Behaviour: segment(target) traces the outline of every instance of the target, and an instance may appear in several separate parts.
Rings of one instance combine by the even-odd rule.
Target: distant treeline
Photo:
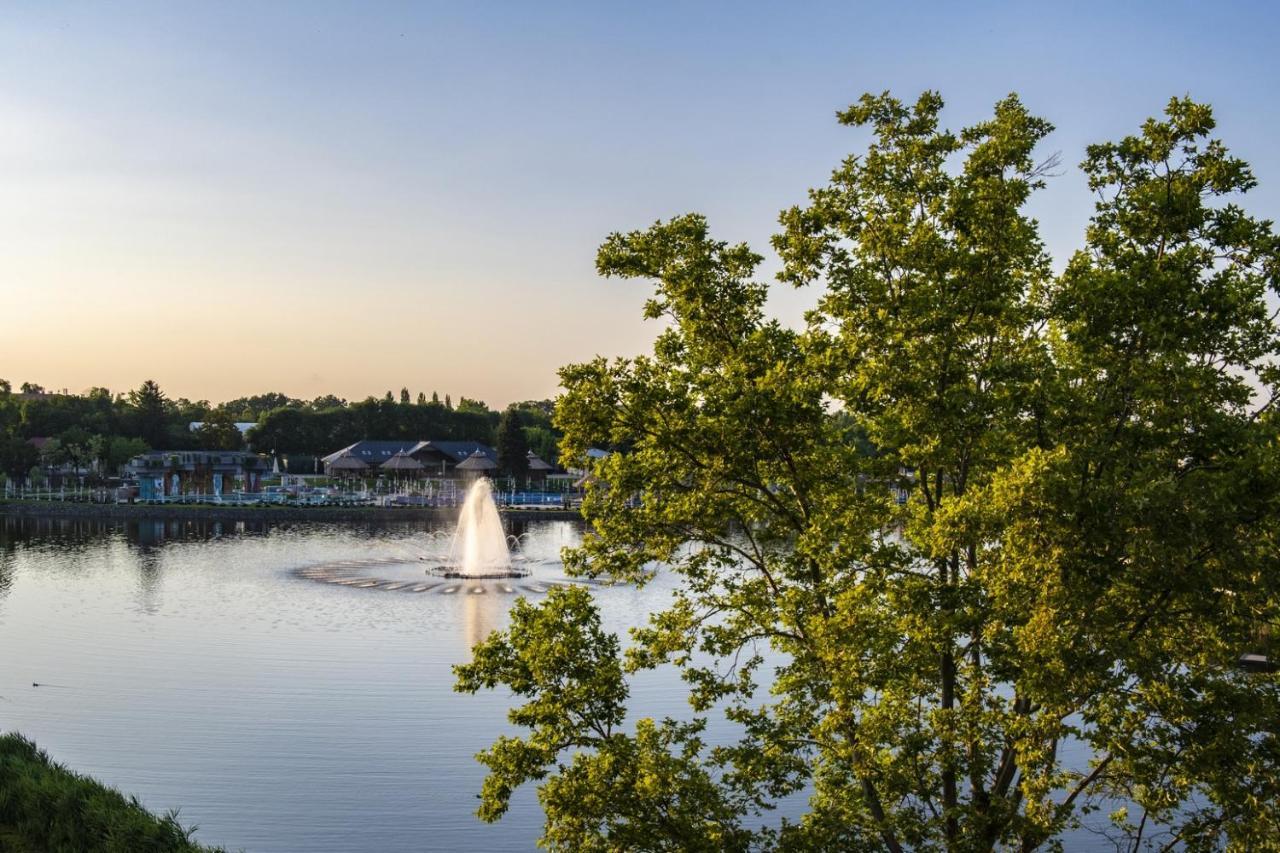
[[[264,415],[250,434],[250,440],[257,450],[282,454],[325,455],[362,439],[441,440],[473,440],[496,446],[500,413],[483,408],[451,409],[439,403],[403,403],[390,400],[369,399],[358,403],[319,410],[309,407],[278,408]],[[552,430],[549,403],[522,403],[512,407],[518,412],[528,446],[540,456],[554,463],[557,437]]]
[[[527,447],[554,465],[558,437],[551,425],[552,401],[534,401],[514,404],[504,413],[493,411],[483,403],[463,397],[455,405],[451,397],[422,393],[412,396],[407,388],[352,403],[330,394],[306,401],[275,392],[245,397],[219,404],[169,397],[150,379],[128,394],[115,394],[104,388],[94,388],[82,394],[48,393],[39,386],[26,382],[17,390],[0,378],[0,473],[15,481],[23,481],[59,465],[109,475],[134,456],[149,449],[242,449],[246,442],[236,423],[257,422],[247,437],[254,450],[281,455],[321,456],[362,439],[445,440],[476,440],[495,446],[502,416],[517,425]],[[190,423],[203,422],[204,426],[193,434]]]

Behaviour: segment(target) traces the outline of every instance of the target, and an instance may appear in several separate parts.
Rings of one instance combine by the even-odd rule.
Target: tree
[[[150,449],[146,443],[140,439],[117,436],[111,438],[106,446],[102,460],[106,470],[113,474],[119,474],[119,469],[135,457],[145,453]]]
[[[320,411],[342,408],[346,406],[346,401],[334,395],[323,395],[315,398],[309,405],[312,410]]]
[[[490,413],[489,407],[482,401],[470,399],[464,396],[460,400],[457,407],[457,412],[472,413]]]
[[[10,481],[20,484],[27,481],[28,473],[39,461],[39,453],[35,447],[24,439],[14,436],[0,436],[0,469]]]
[[[446,394],[445,397],[445,409],[452,411],[453,407],[450,395]]]
[[[416,401],[417,405],[422,406],[427,404],[427,400],[425,392],[420,391],[417,396],[417,400]]]
[[[499,471],[505,475],[514,478],[518,484],[527,481],[529,468],[528,457],[528,446],[525,437],[519,411],[513,407],[509,407],[500,416],[496,436]]]
[[[197,430],[197,436],[202,448],[212,450],[239,450],[243,448],[244,440],[233,413],[225,408],[219,408],[210,413],[207,418]]]
[[[440,403],[440,399],[438,393],[434,390],[431,397],[431,403],[437,405]]]
[[[262,394],[239,398],[224,403],[219,407],[230,411],[237,420],[248,421],[256,421],[269,412],[284,408],[302,408],[307,404],[303,401],[289,396],[280,392],[267,392]],[[203,405],[206,410],[212,409],[207,402]]]
[[[669,320],[649,356],[566,366],[555,418],[569,459],[596,445],[619,449],[595,464],[583,510],[593,533],[565,557],[571,573],[643,584],[663,565],[680,580],[672,604],[635,632],[626,652],[602,633],[589,595],[553,596],[477,647],[473,664],[458,668],[460,690],[505,687],[530,701],[510,715],[529,735],[504,737],[480,757],[489,767],[480,816],[496,820],[516,787],[540,779],[547,846],[557,849],[1030,850],[1050,847],[1090,809],[1104,806],[1128,846],[1270,849],[1280,829],[1280,682],[1274,674],[1242,672],[1237,659],[1280,629],[1280,574],[1273,547],[1280,530],[1280,426],[1274,408],[1280,340],[1266,294],[1280,288],[1280,244],[1270,225],[1219,199],[1251,189],[1253,176],[1214,139],[1209,108],[1177,98],[1137,136],[1089,148],[1083,169],[1100,197],[1083,249],[1056,278],[1025,205],[1054,163],[1032,157],[1050,127],[1010,96],[984,121],[956,133],[940,127],[941,98],[928,92],[910,107],[887,95],[865,97],[839,117],[874,134],[866,153],[847,159],[805,205],[782,213],[782,281],[825,288],[805,330],[792,331],[764,315],[767,287],[751,279],[762,259],[747,247],[711,240],[704,219],[690,215],[606,240],[597,259],[601,273],[654,280],[646,316]],[[642,720],[623,731],[626,673],[674,664],[690,685],[691,723]],[[769,805],[808,789],[809,809],[799,821],[765,821]],[[740,740],[709,748],[700,733],[713,712],[738,724]],[[1089,753],[1085,768],[1063,759],[1068,741]]]
[[[136,434],[153,447],[163,447],[167,442],[167,420],[168,402],[155,380],[146,380],[139,388],[128,393]]]
[[[78,471],[85,466],[90,459],[93,440],[94,436],[80,426],[74,426],[60,433],[57,437],[60,453],[57,462],[65,462],[71,465],[74,470]]]
[[[0,379],[0,396],[8,396],[12,391],[12,386],[9,380]]]
[[[45,393],[45,389],[39,383],[23,382],[20,387],[22,393],[27,394],[41,394]]]
[[[410,404],[411,400],[411,396],[407,387],[402,387],[399,399],[401,404],[406,405]]]

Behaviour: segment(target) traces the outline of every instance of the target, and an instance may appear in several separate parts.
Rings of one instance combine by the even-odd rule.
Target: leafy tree
[[[462,397],[459,402],[456,410],[460,412],[485,413],[491,412],[489,408],[483,401],[473,400],[466,397]]]
[[[45,389],[39,383],[23,382],[20,387],[23,394],[41,394],[45,393]]]
[[[528,479],[528,445],[526,441],[519,411],[513,406],[504,411],[499,420],[496,436],[499,472],[511,477],[521,484]]]
[[[561,436],[551,429],[544,427],[526,427],[523,430],[527,447],[540,458],[551,465],[555,465],[558,458],[558,444]]]
[[[243,436],[232,412],[224,408],[219,408],[211,413],[197,430],[197,436],[201,447],[210,450],[240,450],[244,444]]]
[[[29,471],[39,462],[39,453],[35,447],[27,441],[17,436],[0,437],[0,469],[8,479],[16,483],[22,483],[26,481]]]
[[[219,407],[228,410],[234,415],[236,420],[245,421],[257,421],[260,417],[268,412],[284,408],[301,408],[307,405],[304,401],[289,396],[280,392],[266,392],[266,393],[239,398],[225,402]],[[205,409],[212,409],[206,402]],[[204,420],[203,416],[194,420]]]
[[[1280,341],[1266,292],[1280,290],[1280,244],[1270,225],[1225,202],[1254,186],[1249,169],[1214,139],[1209,108],[1177,98],[1137,136],[1089,148],[1083,169],[1100,198],[1083,249],[1056,278],[1025,205],[1053,163],[1032,157],[1050,127],[1009,96],[989,119],[955,133],[940,127],[941,98],[928,92],[913,105],[867,95],[839,118],[874,135],[865,154],[847,159],[805,205],[782,213],[782,281],[825,288],[805,330],[792,331],[764,315],[767,288],[751,278],[762,259],[747,247],[711,240],[704,219],[690,215],[606,240],[597,258],[601,273],[656,281],[646,316],[669,320],[649,356],[567,366],[555,415],[565,455],[581,459],[592,445],[620,449],[596,463],[584,510],[592,531],[565,559],[570,572],[643,584],[663,565],[680,579],[672,604],[634,632],[628,650],[602,631],[589,595],[575,590],[515,609],[509,631],[491,636],[459,672],[459,690],[504,687],[529,701],[510,714],[528,735],[503,737],[480,758],[490,767],[479,814],[498,819],[516,786],[538,780],[551,849],[1030,850],[1056,846],[1089,809],[1105,807],[1129,847],[1273,849],[1280,830],[1280,679],[1240,669],[1237,658],[1279,627],[1280,424],[1274,409]],[[689,684],[692,722],[641,720],[625,732],[626,672],[674,664]],[[738,741],[708,748],[701,731],[712,712],[738,724]],[[779,799],[808,790],[808,810],[798,821],[764,820]],[[1063,759],[1068,742],[1089,753],[1088,767]]]
[[[330,409],[342,408],[347,405],[345,400],[333,395],[322,395],[314,399],[309,405],[310,408],[317,411],[322,411]]]
[[[420,391],[417,396],[417,405],[421,406],[427,404],[427,400],[425,392]]]
[[[86,466],[92,455],[92,448],[93,436],[80,426],[74,426],[58,434],[57,438],[60,454],[56,461],[69,463],[75,470]]]
[[[167,424],[168,401],[156,382],[152,380],[146,380],[139,388],[129,393],[129,402],[137,435],[153,447],[163,447],[167,442],[168,433]]]
[[[12,386],[9,380],[4,379],[0,379],[0,396],[8,396],[12,391]]]
[[[448,410],[453,410],[453,407],[450,395],[446,394],[445,397],[445,408]]]
[[[400,394],[400,403],[407,406],[411,401],[411,396],[407,387],[402,387]]]
[[[389,389],[384,396],[385,402],[389,403],[393,403],[395,399],[391,391]]]
[[[431,398],[431,403],[439,405],[440,401],[439,396],[437,392],[433,391]]]

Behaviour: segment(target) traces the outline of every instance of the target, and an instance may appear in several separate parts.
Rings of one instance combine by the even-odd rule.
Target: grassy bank
[[[0,736],[0,850],[22,853],[217,853],[222,850],[195,844],[190,838],[191,831],[180,826],[174,813],[157,816],[144,809],[135,798],[128,797],[92,779],[73,772],[52,761],[30,741],[13,733]]]

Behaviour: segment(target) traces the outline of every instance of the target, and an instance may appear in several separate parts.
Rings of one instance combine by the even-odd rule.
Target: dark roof
[[[328,466],[344,454],[349,454],[372,467],[379,467],[400,452],[420,459],[420,454],[426,451],[433,450],[443,455],[454,465],[462,462],[477,451],[496,464],[497,452],[493,448],[475,441],[362,440],[323,457],[321,461]]]
[[[544,461],[532,451],[529,451],[527,455],[528,463],[528,469],[531,471],[549,471],[553,470],[553,466]]]
[[[423,469],[422,463],[415,459],[406,451],[400,451],[391,456],[387,461],[382,463],[380,467],[386,470],[415,471],[419,471]]]
[[[364,461],[347,452],[343,452],[338,455],[338,457],[328,464],[329,470],[362,470],[369,467]]]
[[[482,443],[474,441],[440,441],[432,440],[423,442],[423,447],[418,450],[425,448],[436,450],[453,459],[456,465],[475,453],[478,452],[496,464],[497,460],[497,451]]]
[[[362,440],[324,457],[322,461],[326,464],[330,464],[344,453],[348,453],[368,465],[373,466],[379,466],[397,453],[403,451],[410,451],[421,443],[413,440]]]
[[[477,450],[456,466],[458,470],[470,471],[487,470],[491,470],[497,467],[497,462],[485,455],[482,450]]]

